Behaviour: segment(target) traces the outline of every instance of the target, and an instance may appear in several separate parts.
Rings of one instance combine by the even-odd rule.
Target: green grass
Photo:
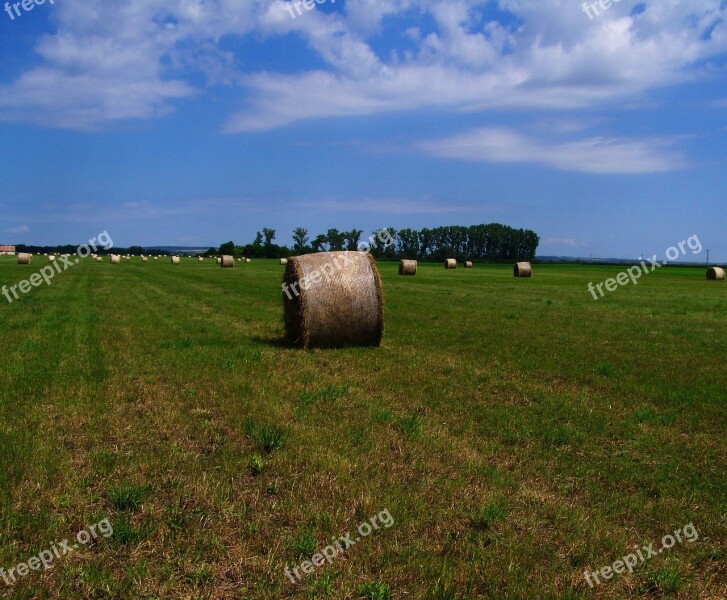
[[[281,266],[264,259],[228,270],[186,259],[176,268],[165,261],[114,265],[83,262],[10,305],[0,295],[0,462],[0,566],[7,569],[108,516],[115,534],[56,560],[50,570],[32,571],[10,588],[0,579],[0,596],[16,598],[571,598],[720,598],[725,588],[725,358],[727,354],[727,285],[706,281],[703,269],[662,269],[595,302],[585,286],[616,275],[618,267],[536,266],[532,280],[515,280],[508,265],[446,271],[439,265],[421,264],[416,278],[399,278],[394,263],[380,263],[386,298],[386,331],[383,348],[299,351],[282,346]],[[700,540],[680,544],[591,591],[582,574],[602,567],[692,521]],[[340,537],[387,508],[395,519],[294,584],[282,573]],[[15,285],[44,264],[23,267],[0,257],[0,285]]]

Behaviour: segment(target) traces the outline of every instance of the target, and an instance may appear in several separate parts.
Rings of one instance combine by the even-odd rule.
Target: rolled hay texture
[[[466,269],[470,269],[473,268],[473,262],[471,261],[466,261],[464,264],[464,268]]]
[[[173,265],[177,265],[181,262],[179,257],[177,256],[172,256],[171,259],[171,264]]]
[[[531,263],[527,262],[519,262],[514,265],[514,277],[523,278],[528,278],[532,276],[532,268]]]
[[[401,260],[399,264],[399,275],[404,276],[415,276],[417,272],[418,261],[414,260]]]
[[[457,263],[456,259],[446,259],[444,265],[446,270],[447,269],[456,269],[457,265]]]
[[[122,258],[118,255],[113,255],[113,253],[110,257],[110,263],[113,264],[120,264],[120,259]]]
[[[25,265],[30,264],[31,260],[31,255],[27,253],[18,253],[17,256],[17,264]]]
[[[710,267],[707,272],[707,279],[713,281],[724,281],[726,276],[724,268],[716,267]]]
[[[281,265],[287,265],[288,263],[288,259],[286,258],[280,258],[279,263]]]
[[[377,347],[381,345],[384,329],[383,294],[380,277],[374,260],[369,254],[360,252],[326,252],[290,258],[285,268],[283,301],[287,342],[302,348],[321,347],[368,346]]]
[[[234,257],[229,255],[225,255],[223,256],[222,256],[220,264],[222,268],[234,268]]]

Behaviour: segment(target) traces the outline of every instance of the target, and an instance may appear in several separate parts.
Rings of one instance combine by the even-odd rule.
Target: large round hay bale
[[[456,269],[457,265],[457,263],[456,259],[446,259],[444,265],[446,270],[447,269]]]
[[[110,257],[110,263],[113,264],[120,264],[121,260],[120,261],[121,257],[118,255],[113,255],[113,253]]]
[[[221,261],[220,264],[222,268],[234,268],[234,257],[229,255],[225,255],[221,257]]]
[[[31,260],[31,255],[27,253],[18,253],[17,256],[17,264],[25,265],[30,264]]]
[[[285,270],[283,290],[284,316],[287,341],[292,344],[301,347],[381,346],[384,328],[383,295],[380,277],[374,260],[369,254],[361,252],[326,252],[290,258]]]
[[[464,264],[464,268],[466,269],[470,269],[473,268],[473,262],[471,261],[466,261]]]
[[[532,273],[532,268],[531,263],[527,262],[519,262],[514,265],[514,277],[523,278],[527,278],[531,277]]]
[[[724,268],[716,267],[710,267],[707,272],[707,279],[714,281],[724,281],[726,276]]]
[[[417,272],[418,262],[415,260],[400,260],[399,267],[399,275],[406,276],[415,276]]]
[[[173,265],[177,265],[181,262],[179,257],[177,256],[172,256],[171,259],[171,264]]]

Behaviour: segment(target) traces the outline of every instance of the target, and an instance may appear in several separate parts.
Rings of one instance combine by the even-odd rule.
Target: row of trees
[[[363,230],[340,231],[334,228],[311,239],[308,229],[300,227],[293,230],[293,249],[275,244],[276,230],[267,228],[258,232],[254,241],[244,246],[238,246],[231,241],[206,251],[206,255],[227,254],[238,256],[276,258],[323,251],[344,250],[355,250],[370,247],[372,255],[376,258],[395,260],[402,258],[437,261],[447,258],[496,261],[534,260],[539,242],[539,236],[531,230],[519,229],[494,223],[471,226],[449,226],[417,230],[388,228],[375,231],[370,238],[363,238]]]

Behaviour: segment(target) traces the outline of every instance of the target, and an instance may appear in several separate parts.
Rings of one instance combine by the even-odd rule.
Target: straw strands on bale
[[[288,263],[288,259],[286,258],[280,258],[279,263],[281,265],[287,265]]]
[[[283,295],[286,336],[289,343],[301,347],[380,346],[384,329],[383,296],[380,277],[374,260],[369,254],[360,252],[326,252],[290,258],[286,267],[284,277]]]
[[[17,264],[25,265],[30,264],[31,260],[31,255],[26,253],[18,253],[17,256]]]
[[[399,275],[405,276],[415,276],[417,272],[418,261],[414,260],[401,260],[399,264]]]
[[[180,264],[180,258],[177,256],[172,256],[171,259],[171,264],[176,265]]]
[[[118,255],[113,255],[113,253],[110,257],[110,263],[113,264],[120,264],[120,256]]]
[[[716,267],[710,267],[707,272],[707,279],[714,281],[724,281],[726,276],[724,268]]]
[[[464,268],[466,269],[470,269],[473,268],[473,262],[471,261],[466,261],[464,264]]]
[[[457,263],[456,259],[446,259],[444,265],[446,270],[447,269],[456,269],[457,265]]]
[[[220,264],[222,268],[233,268],[234,266],[234,257],[229,255],[226,255],[222,256]]]
[[[532,274],[532,270],[531,263],[527,262],[519,262],[514,265],[514,277],[523,278],[529,278]]]

